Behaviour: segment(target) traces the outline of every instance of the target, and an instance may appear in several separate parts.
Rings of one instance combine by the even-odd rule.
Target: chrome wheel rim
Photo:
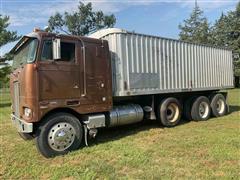
[[[201,102],[199,106],[199,113],[200,117],[204,119],[205,118],[208,116],[209,112],[209,106],[207,102]]]
[[[219,114],[222,114],[223,113],[225,108],[225,104],[223,100],[221,99],[219,99],[216,103],[217,108],[216,109]]]
[[[72,125],[66,122],[62,122],[54,125],[50,130],[48,134],[48,143],[51,148],[56,151],[63,151],[67,149],[73,144],[75,137],[76,133],[75,130]]]
[[[170,103],[167,108],[167,111],[166,112],[168,121],[173,122],[174,122],[178,119],[180,112],[178,105],[174,103]]]

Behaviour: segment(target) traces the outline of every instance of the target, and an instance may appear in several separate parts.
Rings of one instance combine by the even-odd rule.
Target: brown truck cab
[[[13,71],[10,78],[10,85],[13,108],[12,118],[15,122],[20,133],[32,133],[36,130],[33,124],[41,124],[39,122],[52,114],[59,112],[63,113],[80,114],[96,113],[109,111],[112,107],[111,67],[109,59],[108,42],[91,38],[71,36],[58,35],[41,31],[36,31],[23,37],[12,50],[14,54],[13,67]]]
[[[202,80],[194,83],[191,79],[205,73],[204,68],[193,72],[189,69],[189,76],[185,76],[189,66],[180,66],[183,58],[178,59],[176,53],[181,51],[174,51],[170,48],[162,47],[173,47],[174,43],[180,48],[193,46],[197,49],[203,47],[174,41],[115,29],[109,29],[97,33],[94,38],[64,35],[51,33],[35,29],[33,32],[23,37],[11,51],[14,56],[10,81],[10,87],[12,102],[12,120],[22,138],[27,139],[36,138],[36,144],[39,151],[46,157],[64,154],[78,148],[83,141],[87,144],[88,136],[96,137],[98,128],[110,127],[130,124],[144,120],[158,120],[163,126],[170,127],[176,126],[179,122],[183,113],[187,119],[200,120],[208,120],[211,114],[218,117],[227,113],[226,93],[217,93],[223,86],[216,87],[212,85],[201,87],[194,87],[194,84],[202,84]],[[225,87],[231,87],[231,75],[229,79],[219,78],[219,85],[229,81],[230,85]],[[181,79],[174,75],[176,71],[184,75]],[[226,77],[233,72],[229,65],[229,73],[222,73]],[[192,68],[199,64],[195,58],[196,64],[192,63]],[[187,55],[186,62],[192,62]],[[224,50],[219,53],[231,54]],[[185,77],[191,80],[182,81]],[[193,51],[203,57],[200,52]],[[174,53],[170,56],[163,56]],[[179,62],[174,64],[170,62]]]

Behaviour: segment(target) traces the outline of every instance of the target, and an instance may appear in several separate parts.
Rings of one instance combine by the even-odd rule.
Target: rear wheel
[[[193,120],[200,121],[208,120],[210,116],[211,111],[210,104],[210,103],[207,97],[203,96],[199,96],[201,97],[197,97],[193,102],[191,109],[191,116]]]
[[[216,94],[212,96],[210,105],[211,107],[213,116],[218,117],[225,115],[227,111],[227,105],[225,97],[221,94]]]
[[[58,113],[51,116],[46,119],[44,124],[40,127],[38,131],[38,135],[36,139],[37,145],[37,147],[41,154],[46,157],[53,157],[53,156],[65,154],[71,151],[78,149],[82,141],[83,133],[82,125],[76,117],[70,114],[66,113]]]
[[[158,116],[162,124],[167,127],[171,127],[175,126],[179,123],[181,116],[182,110],[181,106],[179,102],[176,98],[165,98],[161,103],[158,109]]]

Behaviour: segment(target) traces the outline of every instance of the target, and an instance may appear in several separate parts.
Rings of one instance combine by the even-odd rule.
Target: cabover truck
[[[227,99],[227,92],[219,90],[233,88],[233,75],[232,52],[227,49],[185,42],[177,40],[142,34],[114,28],[100,30],[86,37],[57,34],[47,32],[37,29],[22,38],[10,52],[14,54],[13,65],[13,70],[10,76],[10,86],[12,102],[12,119],[21,137],[25,139],[35,138],[37,148],[44,157],[51,157],[64,154],[70,151],[78,149],[83,142],[87,145],[88,137],[95,137],[98,129],[118,126],[150,120],[155,120],[165,127],[172,127],[177,125],[181,119],[200,121],[208,120],[212,116],[217,117],[225,115],[228,111]]]

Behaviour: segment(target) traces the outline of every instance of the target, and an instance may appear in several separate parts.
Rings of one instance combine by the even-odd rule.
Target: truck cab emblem
[[[80,87],[77,85],[76,85],[72,88],[77,89]]]

